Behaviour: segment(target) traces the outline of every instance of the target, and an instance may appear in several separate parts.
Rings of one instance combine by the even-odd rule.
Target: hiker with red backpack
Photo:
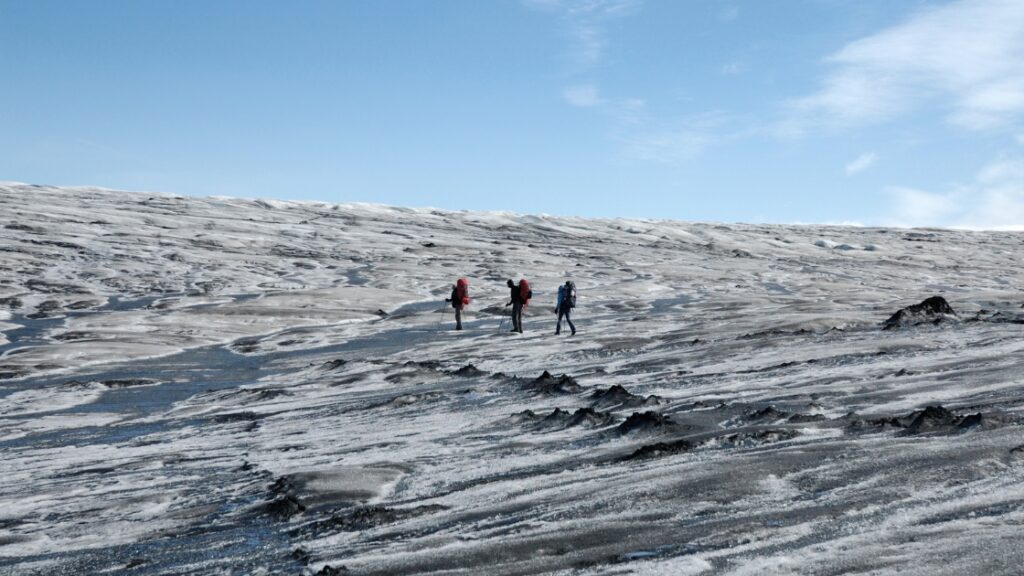
[[[571,335],[576,335],[576,329],[571,319],[571,311],[576,305],[576,288],[573,281],[567,281],[559,287],[555,310],[557,317],[556,331],[555,334],[559,336],[561,329],[562,319],[565,319],[571,331]]]
[[[464,278],[460,278],[452,288],[450,298],[446,299],[445,302],[450,302],[452,306],[455,310],[456,330],[462,330],[462,309],[470,303],[468,288],[468,281]]]
[[[523,333],[522,324],[522,313],[524,308],[532,297],[532,291],[527,280],[521,279],[517,285],[510,278],[506,283],[510,290],[510,302],[505,306],[512,305],[512,332]]]

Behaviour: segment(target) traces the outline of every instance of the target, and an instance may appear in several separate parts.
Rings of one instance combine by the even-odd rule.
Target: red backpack
[[[530,288],[529,282],[525,279],[521,279],[518,284],[519,288],[520,298],[524,306],[528,304],[529,301],[532,297],[532,291]]]
[[[465,278],[460,278],[457,282],[456,288],[457,294],[457,298],[463,306],[468,305],[470,302],[468,282]]]

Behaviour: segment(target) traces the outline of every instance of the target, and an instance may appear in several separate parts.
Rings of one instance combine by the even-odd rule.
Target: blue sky
[[[0,78],[0,180],[166,191],[189,194],[349,201],[590,216],[665,217],[686,220],[812,222],[1012,228],[1024,226],[1024,3],[1017,0],[889,1],[819,0],[544,0],[324,1],[0,0]]]

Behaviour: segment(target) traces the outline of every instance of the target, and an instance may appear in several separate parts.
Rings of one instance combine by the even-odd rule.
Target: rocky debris
[[[906,428],[906,434],[917,434],[929,432],[941,429],[948,428],[957,424],[959,420],[957,416],[940,405],[928,406],[923,410],[914,412],[910,417],[910,423]]]
[[[109,388],[123,388],[152,385],[160,383],[158,380],[145,378],[131,378],[127,379],[114,379],[101,381],[101,384]]]
[[[291,554],[290,557],[299,563],[304,566],[308,565],[311,559],[311,557],[308,551],[300,547],[295,549]]]
[[[382,506],[372,506],[360,507],[336,514],[303,527],[297,530],[297,534],[312,535],[322,535],[326,533],[349,532],[357,532],[366,530],[408,519],[449,509],[441,505],[424,505],[410,508],[393,508]]]
[[[673,423],[670,418],[654,411],[647,411],[642,413],[635,412],[625,421],[616,428],[617,432],[621,435],[648,432],[664,429]]]
[[[988,310],[981,310],[975,316],[968,319],[967,322],[987,322],[1001,324],[1024,324],[1024,314],[1002,311],[992,312]]]
[[[418,394],[405,394],[397,396],[387,401],[370,406],[370,408],[388,407],[389,408],[398,408],[426,401],[435,401],[443,398],[443,394],[436,392]]]
[[[263,508],[267,514],[279,520],[286,520],[306,510],[305,506],[294,496],[289,494],[284,496],[279,497],[266,504]]]
[[[615,423],[615,417],[608,413],[597,411],[589,407],[578,408],[574,413],[557,408],[538,422],[537,416],[533,414],[533,420],[539,428],[565,428],[579,426],[595,428],[607,426]],[[530,421],[528,418],[520,421]]]
[[[809,423],[825,421],[827,418],[821,414],[794,414],[787,419],[787,422],[795,424]]]
[[[683,439],[670,442],[661,442],[643,446],[635,451],[630,455],[624,458],[626,461],[633,460],[647,459],[678,454],[688,452],[693,450],[695,446],[688,440]]]
[[[440,370],[442,364],[438,361],[429,360],[427,361],[408,361],[403,364],[403,366],[408,367],[413,367],[433,371]]]
[[[575,394],[581,391],[581,386],[570,376],[563,374],[557,378],[553,376],[546,370],[538,378],[524,385],[524,389],[531,391],[536,394],[551,395],[556,395]]]
[[[53,339],[59,341],[73,341],[96,340],[102,339],[100,334],[84,331],[70,331],[52,336]]]
[[[239,412],[224,413],[214,415],[209,419],[213,422],[220,423],[247,422],[253,422],[265,418],[271,414],[257,413],[249,411],[243,411]]]
[[[21,299],[16,297],[4,297],[0,299],[0,307],[6,307],[10,309],[18,309],[22,307],[23,303]]]
[[[993,420],[992,416],[987,417],[981,413],[977,413],[966,415],[959,415],[940,405],[933,405],[901,417],[894,416],[870,419],[863,419],[855,418],[848,425],[849,429],[858,430],[874,428],[882,429],[887,428],[898,429],[902,435],[913,435],[933,433],[947,433],[985,425]],[[999,422],[999,417],[994,420]]]
[[[774,406],[767,406],[767,407],[757,410],[749,412],[745,415],[745,419],[749,421],[775,421],[783,419],[789,416],[787,412],[777,410]]]
[[[663,400],[660,396],[651,395],[644,397],[630,393],[627,389],[620,385],[614,385],[604,390],[597,390],[591,396],[592,406],[599,408],[633,408],[659,404]]]
[[[275,479],[274,483],[269,486],[269,491],[275,495],[281,495],[291,493],[297,488],[293,480],[286,476],[282,476]]]
[[[61,303],[56,300],[47,300],[38,304],[34,313],[26,315],[26,318],[31,319],[40,319],[49,317],[54,313],[59,313],[61,310]]]
[[[342,576],[347,575],[351,573],[349,569],[343,565],[335,568],[329,565],[325,565],[322,569],[315,574],[315,576]]]
[[[610,425],[615,422],[615,417],[605,412],[597,411],[589,407],[584,407],[578,409],[573,413],[568,422],[568,426],[602,427]]]
[[[958,422],[957,427],[960,429],[965,429],[984,425],[986,421],[985,417],[980,413],[974,413],[976,414],[971,414],[964,417]]]
[[[320,367],[323,370],[329,371],[336,370],[343,367],[347,364],[346,360],[339,358],[324,362]]]
[[[451,373],[453,376],[462,377],[475,377],[484,376],[486,373],[482,371],[477,368],[472,364],[468,364]]]
[[[384,378],[385,380],[390,383],[396,384],[423,378],[421,372],[417,370],[406,370],[398,373],[390,374]]]
[[[21,231],[34,234],[42,234],[46,233],[46,229],[39,227],[34,227],[29,225],[16,222],[12,222],[12,223],[5,225],[4,228],[10,230]]]
[[[515,414],[510,417],[510,421],[515,424],[527,422],[536,422],[541,417],[531,410],[527,409]]]
[[[541,427],[547,428],[558,427],[564,427],[571,417],[571,413],[556,407],[552,412],[541,420],[538,424]]]
[[[955,312],[944,298],[940,296],[933,296],[917,304],[899,310],[882,324],[883,331],[925,324],[938,324],[945,321],[955,321],[959,319]]]
[[[31,291],[50,294],[91,294],[91,292],[83,287],[75,285],[50,282],[39,279],[31,279],[26,282],[26,287]]]
[[[261,339],[260,337],[244,337],[238,339],[229,345],[228,347],[235,352],[243,354],[255,352],[259,350],[259,346]]]
[[[870,428],[905,428],[906,424],[896,417],[887,417],[871,419],[867,419],[857,418],[857,414],[851,413],[846,416],[851,420],[846,427],[854,430]]]
[[[721,447],[726,448],[753,447],[771,443],[793,439],[800,434],[794,430],[784,429],[777,429],[775,430],[764,430],[741,432],[732,434],[708,443],[711,444],[717,444]]]
[[[69,380],[62,383],[61,387],[68,390],[88,390],[94,387],[95,383],[84,382],[77,380]]]
[[[286,520],[297,514],[303,512],[306,508],[298,499],[294,494],[296,486],[292,480],[286,476],[282,476],[277,478],[274,483],[268,487],[273,499],[262,507],[263,512],[279,520]]]

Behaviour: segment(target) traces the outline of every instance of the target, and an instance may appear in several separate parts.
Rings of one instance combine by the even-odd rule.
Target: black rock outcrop
[[[624,459],[627,460],[634,460],[655,458],[688,452],[693,450],[694,446],[689,440],[682,439],[671,442],[661,442],[642,446]]]
[[[654,395],[650,395],[645,398],[631,393],[621,385],[614,385],[604,390],[597,390],[591,396],[592,406],[602,408],[625,407],[633,408],[638,407],[658,404],[663,399]]]
[[[933,431],[939,429],[947,429],[957,423],[959,419],[956,415],[940,405],[928,406],[923,410],[916,412],[911,415],[911,421],[905,431],[909,434],[915,434]]]
[[[670,418],[654,411],[647,411],[642,413],[635,412],[625,421],[617,427],[617,432],[622,435],[659,430],[669,426],[672,422]]]
[[[477,368],[472,364],[468,364],[451,373],[452,375],[460,377],[477,377],[485,375],[485,373]]]
[[[584,407],[576,410],[572,415],[568,421],[568,426],[601,427],[610,425],[615,422],[615,417],[608,413],[597,411],[592,408]]]
[[[958,319],[955,312],[944,298],[940,296],[933,296],[917,304],[899,310],[884,322],[882,326],[883,330],[889,330],[923,324],[937,324],[945,321]]]
[[[573,394],[578,393],[581,389],[580,385],[570,376],[563,374],[558,377],[554,377],[546,370],[538,378],[526,384],[524,388],[538,394],[551,395],[556,395]]]

